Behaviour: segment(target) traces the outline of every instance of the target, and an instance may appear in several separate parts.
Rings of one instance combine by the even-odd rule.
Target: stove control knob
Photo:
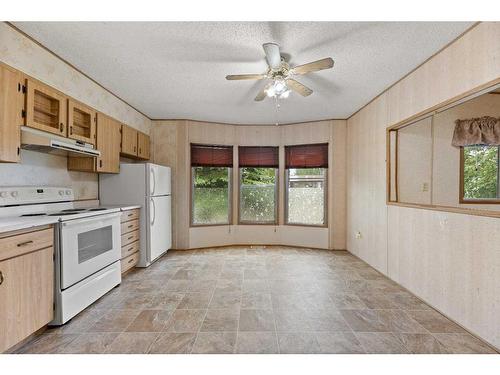
[[[18,192],[16,191],[12,191],[11,194],[12,197],[16,198],[18,196]]]
[[[64,191],[63,190],[59,190],[59,192],[58,192],[60,196],[64,195]]]
[[[1,193],[0,191],[0,197],[2,198],[6,198],[8,194],[6,191],[2,191]]]

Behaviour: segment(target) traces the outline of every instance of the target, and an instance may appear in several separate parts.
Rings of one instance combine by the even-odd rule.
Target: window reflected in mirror
[[[423,115],[417,119],[388,128],[387,139],[387,190],[387,202],[434,207],[445,207],[500,211],[500,89],[496,87],[489,91],[485,90],[470,97]]]

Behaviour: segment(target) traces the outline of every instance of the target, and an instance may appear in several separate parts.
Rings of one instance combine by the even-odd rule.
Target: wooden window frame
[[[487,198],[483,199],[481,198],[473,199],[464,197],[464,162],[465,162],[464,147],[460,147],[460,161],[459,166],[460,170],[459,172],[460,176],[459,199],[459,204],[500,204],[500,198],[493,199]],[[497,173],[497,196],[500,196],[500,146],[494,146],[498,148],[497,157],[497,166],[498,164]]]
[[[329,168],[320,167],[324,170],[324,190],[323,203],[324,207],[323,212],[323,224],[292,223],[289,222],[289,214],[288,210],[289,202],[289,169],[304,169],[306,168],[285,168],[285,180],[284,203],[284,225],[291,226],[311,227],[322,228],[328,228],[328,195],[329,183],[328,185]]]
[[[200,224],[194,223],[194,172],[193,174],[194,168],[200,168],[195,166],[193,167],[190,166],[190,180],[191,184],[189,197],[190,203],[190,227],[196,228],[203,227],[228,226],[233,225],[233,206],[232,202],[233,192],[233,167],[225,167],[215,166],[221,168],[227,168],[229,177],[228,180],[228,223]]]
[[[239,183],[238,192],[238,204],[237,208],[238,214],[238,225],[262,225],[277,226],[279,222],[279,186],[280,182],[279,175],[279,168],[267,167],[238,167],[238,179]],[[269,222],[247,221],[241,219],[241,202],[242,196],[241,192],[242,180],[242,175],[241,170],[244,168],[271,168],[275,170],[275,174],[274,203],[275,201],[274,214],[275,219],[273,222]]]

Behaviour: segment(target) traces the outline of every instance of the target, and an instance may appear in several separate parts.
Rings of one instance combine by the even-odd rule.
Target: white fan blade
[[[254,100],[257,101],[262,101],[267,95],[266,91],[267,87],[266,85],[257,95]]]
[[[286,82],[287,87],[305,97],[311,95],[313,91],[299,82],[293,79],[287,79]]]
[[[326,58],[324,59],[318,60],[313,62],[297,66],[291,69],[291,74],[302,75],[308,73],[326,69],[332,68],[334,64],[334,62],[332,58]]]
[[[275,71],[280,69],[281,63],[281,58],[280,54],[279,47],[277,44],[273,43],[266,43],[262,45],[265,52],[267,61],[270,68]]]
[[[228,80],[260,80],[266,78],[266,75],[262,74],[242,74],[238,75],[227,75],[226,78]]]

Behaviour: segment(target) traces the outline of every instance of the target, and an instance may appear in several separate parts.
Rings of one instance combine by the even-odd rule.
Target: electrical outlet
[[[429,183],[425,182],[422,185],[422,191],[424,192],[428,192],[429,190]]]
[[[357,233],[356,231],[355,238],[357,239],[361,239],[362,237],[362,235],[360,231],[358,231]]]

